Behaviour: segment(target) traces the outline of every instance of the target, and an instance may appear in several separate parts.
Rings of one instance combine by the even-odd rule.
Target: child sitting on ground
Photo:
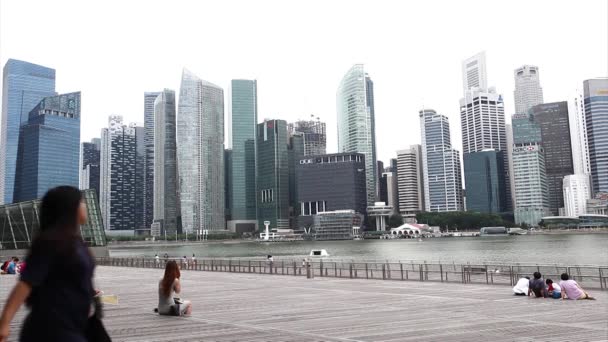
[[[547,292],[548,296],[553,298],[558,300],[561,296],[561,287],[556,283],[555,283],[550,279],[546,279],[546,283],[548,287]]]

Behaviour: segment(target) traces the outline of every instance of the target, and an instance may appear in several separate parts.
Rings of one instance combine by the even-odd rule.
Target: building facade
[[[422,149],[421,145],[411,145],[409,149],[397,151],[397,181],[399,205],[400,214],[407,220],[415,219],[416,214],[425,210],[425,192],[422,153]]]
[[[0,204],[4,203],[8,204],[13,203],[14,187],[17,163],[17,156],[19,143],[20,127],[28,121],[30,111],[36,107],[44,97],[55,95],[55,70],[50,68],[19,60],[9,59],[6,63],[3,70],[2,109],[0,140]]]
[[[146,197],[145,194],[145,170],[146,166],[145,163],[146,157],[145,134],[145,128],[142,126],[135,123],[130,123],[130,127],[135,131],[135,149],[136,153],[135,160],[135,228],[140,232],[146,234],[150,233],[150,225],[145,224]]]
[[[507,200],[505,187],[504,162],[505,158],[502,151],[489,150],[485,151],[469,153],[464,155],[464,168],[469,171],[465,175],[465,183],[470,191],[467,191],[466,202],[466,207],[468,211],[472,211],[484,213],[492,213],[496,214],[504,212]]]
[[[362,64],[357,64],[350,69],[343,78],[338,88],[337,95],[338,148],[338,152],[356,152],[365,154],[368,205],[374,205],[377,193],[377,184],[378,180],[376,166],[375,120],[373,87],[373,83]]]
[[[62,185],[79,186],[80,136],[80,92],[44,97],[29,113],[28,121],[22,125],[20,129],[15,178],[13,200],[20,202],[41,198],[49,189]]]
[[[222,88],[201,79],[184,68],[181,82],[177,122],[177,146],[182,226],[185,231],[191,232],[195,230],[225,230],[224,129],[224,97]]]
[[[108,128],[102,129],[101,140],[100,200],[100,208],[105,228],[109,231],[120,231],[127,232],[136,230],[136,153],[136,135],[135,128],[123,124],[122,116],[114,115],[109,117]]]
[[[584,91],[584,102],[585,124],[588,146],[590,171],[592,182],[592,190],[594,194],[600,192],[604,193],[608,192],[608,78],[597,78],[584,81],[583,85]]]
[[[534,106],[529,109],[533,119],[538,125],[541,131],[541,137],[545,158],[545,164],[550,205],[550,209],[553,215],[558,215],[560,208],[564,208],[563,185],[563,180],[565,176],[574,174],[572,150],[568,109],[568,105],[566,101],[561,102],[547,103]]]
[[[299,212],[301,216],[312,216],[320,212],[342,210],[352,210],[361,214],[366,214],[367,198],[365,176],[365,155],[358,153],[338,153],[313,156],[305,156],[299,159],[296,165],[296,175]],[[302,222],[308,221],[300,219],[298,225],[302,226]]]
[[[303,135],[304,151],[305,156],[321,155],[326,154],[326,124],[318,119],[309,121],[301,120],[288,124],[288,128],[290,135],[299,134]]]
[[[514,92],[515,106],[515,114],[527,114],[532,107],[543,103],[543,92],[540,84],[539,69],[537,66],[528,65],[524,65],[514,70],[515,88]]]
[[[386,203],[393,208],[393,214],[399,214],[398,178],[396,171],[388,171],[383,173],[383,178],[386,179],[387,191],[387,199]]]
[[[154,193],[154,146],[155,142],[154,135],[154,124],[155,120],[154,115],[154,106],[156,98],[160,95],[160,92],[144,92],[144,128],[145,132],[144,138],[145,150],[144,171],[143,175],[144,179],[144,191],[143,195],[144,199],[144,212],[143,223],[145,227],[150,227],[153,221]]]
[[[232,142],[231,163],[230,167],[231,173],[229,182],[229,196],[230,220],[227,228],[232,231],[242,230],[255,231],[257,224],[256,177],[256,127],[258,118],[257,111],[257,80],[232,80],[232,118],[231,122]]]
[[[181,214],[179,196],[178,170],[177,161],[176,116],[176,105],[175,92],[166,88],[156,99],[154,105],[154,193],[153,222],[160,222],[160,234],[172,234],[181,233]]]
[[[419,112],[421,128],[422,146],[422,160],[423,162],[425,210],[435,212],[458,211],[463,210],[462,193],[462,187],[460,157],[458,150],[452,149],[448,119],[445,115],[437,114],[433,109],[424,109]]]
[[[290,213],[289,170],[289,161],[287,123],[283,120],[268,120],[257,125],[257,189],[258,229],[264,228],[264,221],[270,221],[270,227],[280,229],[288,229],[290,225],[289,219]]]
[[[514,146],[513,151],[513,157],[516,206],[514,211],[515,221],[516,224],[527,224],[536,227],[543,217],[550,216],[548,186],[546,176],[544,151],[542,145],[541,130],[538,124],[532,119],[531,115],[525,114],[517,114],[512,116]]]
[[[100,185],[100,164],[101,140],[98,138],[94,138],[89,142],[83,142],[81,150],[82,151],[80,177],[80,189],[91,189],[95,190],[95,196],[99,197]]]
[[[338,210],[336,211],[331,211],[318,213],[313,216],[314,238],[316,240],[348,240],[353,238],[356,232],[358,232],[363,220],[363,215],[353,210]]]
[[[569,175],[564,177],[563,184],[563,192],[565,212],[565,216],[569,216],[571,217],[583,215],[587,213],[587,200],[591,198],[591,192],[589,176],[584,174],[578,174],[574,175]]]

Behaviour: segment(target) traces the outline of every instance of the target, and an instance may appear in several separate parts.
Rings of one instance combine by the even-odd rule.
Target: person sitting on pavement
[[[171,315],[178,316],[191,314],[192,306],[190,301],[184,301],[178,298],[174,298],[174,294],[179,294],[181,291],[181,285],[180,280],[181,274],[176,261],[172,260],[166,263],[164,277],[159,282],[159,288],[158,292],[159,296],[159,302],[157,310],[160,315]]]
[[[5,269],[5,274],[7,274],[14,275],[18,273],[18,269],[19,259],[20,258],[14,257],[8,264]]]
[[[561,298],[561,287],[556,283],[555,283],[550,279],[546,279],[547,289],[547,295],[552,298],[557,299]]]
[[[526,277],[520,278],[517,283],[513,288],[513,290],[514,294],[520,296],[524,296],[528,295],[528,292],[530,279],[527,275]]]
[[[533,292],[535,296],[537,298],[546,298],[547,296],[547,290],[546,285],[544,281],[540,272],[534,272],[534,279],[531,280],[529,285],[528,296],[530,296]]]
[[[596,299],[587,294],[575,280],[569,278],[569,276],[566,272],[561,275],[561,280],[559,284],[562,290],[561,295],[562,300],[565,299],[581,300],[585,299],[594,300]]]

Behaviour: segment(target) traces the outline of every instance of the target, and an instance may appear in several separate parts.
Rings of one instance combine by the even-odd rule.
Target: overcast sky
[[[608,75],[608,0],[566,1],[314,1],[49,1],[1,0],[0,5],[0,60],[3,65],[9,57],[56,68],[58,93],[82,91],[82,141],[98,137],[110,114],[122,114],[127,121],[143,122],[143,92],[170,88],[178,92],[182,68],[186,67],[204,79],[224,87],[226,98],[226,116],[230,113],[229,98],[230,79],[253,78],[258,80],[259,119],[278,118],[290,121],[315,115],[328,124],[328,152],[336,152],[336,89],[344,73],[355,63],[364,63],[375,85],[378,158],[385,161],[395,156],[395,151],[420,142],[418,110],[423,107],[434,109],[450,118],[453,145],[461,151],[459,100],[462,95],[461,60],[486,50],[489,85],[504,95],[508,122],[513,111],[513,70],[523,64],[538,65],[546,102],[567,100],[585,79]]]

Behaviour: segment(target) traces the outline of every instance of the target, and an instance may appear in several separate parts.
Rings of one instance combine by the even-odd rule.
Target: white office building
[[[590,180],[588,175],[582,174],[564,176],[563,185],[564,207],[566,216],[579,216],[587,213],[587,200],[591,198]]]
[[[424,180],[422,161],[422,150],[421,145],[413,145],[408,149],[397,151],[397,182],[400,214],[407,219],[415,218],[417,212],[424,211],[425,207],[424,194]]]
[[[514,70],[515,86],[514,94],[515,106],[515,114],[526,114],[530,108],[536,105],[544,103],[543,98],[543,92],[540,85],[539,72],[539,68],[536,66],[528,65],[524,65]]]

